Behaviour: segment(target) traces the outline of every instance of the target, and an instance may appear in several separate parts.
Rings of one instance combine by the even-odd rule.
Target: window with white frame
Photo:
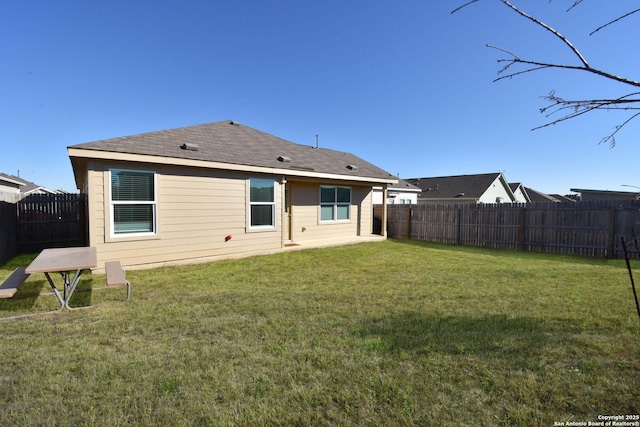
[[[320,218],[321,222],[336,221],[345,221],[350,219],[351,195],[351,188],[347,187],[321,186],[320,191]]]
[[[275,227],[275,181],[271,179],[258,179],[252,178],[250,181],[250,228],[271,228]]]
[[[124,170],[110,170],[111,189],[110,202],[112,225],[112,234],[116,236],[139,234],[156,234],[156,210],[155,187],[155,174],[151,172]]]

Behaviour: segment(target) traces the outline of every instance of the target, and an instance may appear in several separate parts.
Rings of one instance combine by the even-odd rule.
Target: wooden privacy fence
[[[87,233],[88,227],[86,211],[86,196],[82,194],[34,194],[23,199],[15,205],[17,210],[17,249],[19,253],[40,251],[45,248],[60,247],[85,246],[87,242]]]
[[[0,266],[15,256],[17,251],[16,219],[16,209],[15,204],[2,201],[0,201]]]
[[[411,205],[387,205],[387,234],[390,238],[415,240],[496,248],[596,257],[623,258],[623,251],[619,240],[623,235],[627,241],[633,241],[632,230],[640,235],[640,201],[624,201],[573,202],[563,203]],[[381,221],[382,215],[382,206],[377,204],[374,208],[374,217]]]

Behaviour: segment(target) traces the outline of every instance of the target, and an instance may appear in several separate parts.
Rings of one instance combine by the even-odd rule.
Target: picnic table
[[[60,311],[65,308],[70,309],[69,302],[77,286],[83,270],[97,267],[97,255],[95,247],[73,247],[67,248],[45,249],[37,256],[25,270],[26,274],[40,273],[44,273],[52,289],[60,304]],[[51,273],[60,273],[63,282],[62,295],[51,276]]]

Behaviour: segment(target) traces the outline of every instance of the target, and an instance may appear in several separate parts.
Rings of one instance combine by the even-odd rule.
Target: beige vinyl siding
[[[360,201],[360,226],[359,235],[368,235],[373,233],[373,192],[372,187],[354,187],[352,193],[352,198]]]
[[[169,263],[185,263],[274,252],[282,249],[286,237],[301,243],[370,235],[373,228],[372,186],[359,183],[345,183],[339,180],[289,181],[291,200],[291,235],[282,231],[284,186],[281,176],[268,175],[249,172],[115,161],[89,160],[85,186],[89,196],[90,245],[97,248],[99,270],[110,260],[120,260],[124,266],[152,266]],[[155,172],[156,235],[134,236],[111,236],[110,199],[111,186],[110,169]],[[275,228],[249,228],[249,178],[274,178],[275,208]],[[351,187],[350,220],[320,222],[320,185]],[[226,242],[225,236],[233,236]]]
[[[339,221],[321,222],[319,204],[321,183],[291,182],[292,192],[292,233],[291,240],[295,242],[301,242],[314,240],[329,239],[341,237],[356,236],[363,234],[371,234],[372,222],[371,187],[356,186],[343,184],[326,184],[329,185],[350,186],[351,193],[350,219],[346,221]]]
[[[89,224],[89,236],[90,246],[95,246],[104,241],[105,232],[104,228],[105,222],[104,199],[104,174],[100,171],[89,170],[87,174],[88,202]],[[88,167],[94,166],[92,161]]]
[[[157,264],[219,257],[238,256],[278,249],[282,246],[280,218],[280,184],[276,180],[276,227],[267,231],[246,231],[246,211],[247,201],[246,184],[251,175],[236,172],[204,171],[199,169],[152,165],[127,165],[103,163],[96,171],[89,171],[91,230],[91,245],[97,247],[99,269],[108,260],[119,260],[125,265]],[[109,212],[110,206],[109,195],[110,189],[109,168],[156,172],[156,209],[157,235],[144,237],[128,236],[111,237]],[[225,242],[225,237],[230,235],[232,239]]]

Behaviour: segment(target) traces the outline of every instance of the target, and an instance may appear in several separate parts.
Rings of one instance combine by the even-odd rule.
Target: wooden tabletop
[[[26,269],[26,273],[30,274],[35,273],[57,272],[78,270],[97,267],[97,255],[95,247],[73,247],[67,248],[46,249],[41,252]]]

